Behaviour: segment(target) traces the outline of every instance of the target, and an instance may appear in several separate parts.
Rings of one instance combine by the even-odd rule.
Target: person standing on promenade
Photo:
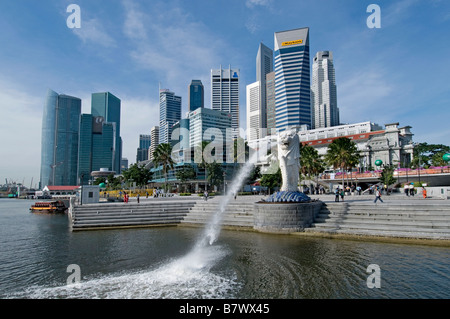
[[[339,202],[339,198],[340,192],[339,191],[339,187],[338,187],[335,192],[335,202]]]
[[[344,202],[344,198],[345,194],[344,187],[340,192],[340,196],[342,201]]]
[[[415,190],[414,189],[414,183],[411,183],[409,187],[410,195],[410,196],[414,197]]]
[[[137,202],[139,205],[140,199],[140,195],[138,192],[137,197]]]
[[[379,199],[383,204],[383,200],[381,198],[381,192],[379,188],[378,187],[375,189],[375,193],[376,199],[375,197],[374,203],[376,203]]]
[[[407,197],[409,197],[409,185],[405,183],[404,187],[404,191]]]
[[[427,197],[427,192],[425,188],[425,187],[422,186],[422,194],[424,199],[428,198]]]

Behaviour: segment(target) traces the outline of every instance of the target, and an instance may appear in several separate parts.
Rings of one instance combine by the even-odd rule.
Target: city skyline
[[[123,156],[129,159],[135,158],[139,134],[148,134],[152,126],[157,126],[159,110],[158,88],[159,82],[182,97],[182,118],[187,111],[188,86],[192,79],[200,79],[205,86],[205,107],[211,108],[210,71],[220,65],[233,67],[240,70],[240,127],[246,128],[246,101],[245,86],[255,81],[255,53],[261,43],[274,50],[274,32],[308,27],[310,32],[310,58],[320,51],[327,50],[333,51],[341,122],[348,123],[370,120],[381,125],[392,122],[400,121],[414,127],[414,141],[448,145],[449,130],[445,120],[450,115],[448,87],[445,83],[450,67],[448,60],[450,48],[446,41],[446,31],[450,25],[450,5],[442,1],[376,1],[381,9],[381,29],[369,29],[366,23],[368,2],[348,1],[344,4],[332,0],[321,4],[313,2],[255,0],[214,3],[196,0],[189,4],[177,1],[153,1],[147,4],[126,0],[105,4],[78,0],[81,11],[81,29],[69,29],[66,24],[68,1],[49,1],[0,3],[1,42],[9,44],[0,50],[0,64],[3,71],[0,77],[0,108],[3,114],[1,122],[2,149],[6,150],[1,160],[0,178],[22,182],[27,186],[39,180],[40,161],[29,162],[29,158],[39,154],[45,93],[49,89],[82,99],[82,113],[89,113],[92,92],[111,92],[122,101],[121,132],[124,147]]]

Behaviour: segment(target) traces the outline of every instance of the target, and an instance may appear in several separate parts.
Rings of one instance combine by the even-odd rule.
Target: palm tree
[[[327,153],[325,154],[324,159],[327,164],[331,166],[335,169],[340,168],[342,171],[342,187],[344,187],[344,171],[352,168],[356,166],[359,160],[360,155],[356,145],[353,141],[345,137],[340,137],[342,138],[335,139],[328,147]]]
[[[162,165],[165,181],[164,186],[165,192],[167,189],[167,173],[168,169],[173,169],[175,163],[172,158],[172,146],[167,143],[163,143],[158,145],[153,153],[153,163],[157,166]]]

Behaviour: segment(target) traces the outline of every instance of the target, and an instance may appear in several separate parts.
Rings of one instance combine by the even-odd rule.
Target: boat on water
[[[30,211],[32,212],[53,213],[61,213],[65,212],[67,208],[64,202],[62,201],[53,201],[49,202],[37,202],[33,205],[31,206]]]

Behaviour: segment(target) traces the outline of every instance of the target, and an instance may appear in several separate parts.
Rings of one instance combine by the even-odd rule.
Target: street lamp
[[[224,184],[224,195],[226,195],[226,171],[223,172]]]

